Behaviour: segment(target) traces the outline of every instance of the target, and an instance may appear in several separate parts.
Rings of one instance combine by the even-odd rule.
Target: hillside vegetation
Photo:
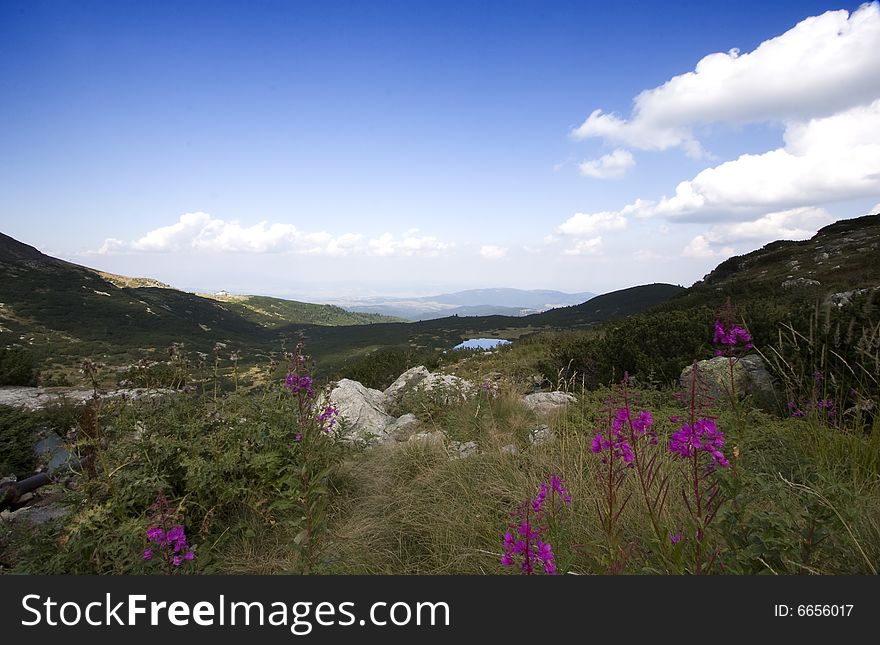
[[[80,407],[62,404],[37,412],[0,410],[0,462],[23,478],[33,466],[20,442],[34,426],[51,427],[71,453],[71,469],[39,493],[33,508],[14,511],[0,540],[0,567],[17,573],[116,574],[156,573],[533,574],[876,574],[880,568],[880,323],[877,270],[869,252],[879,233],[877,217],[839,223],[807,242],[774,244],[717,269],[687,292],[662,284],[594,298],[581,306],[523,319],[489,318],[300,329],[300,339],[318,364],[301,355],[301,346],[275,361],[257,361],[244,380],[238,363],[218,351],[200,371],[182,348],[165,363],[181,391],[159,403],[96,398]],[[763,356],[781,405],[768,408],[722,375],[713,395],[706,366],[678,384],[680,367],[715,356],[732,375],[746,357]],[[436,352],[441,340],[479,329],[518,336],[513,344],[490,352]],[[316,376],[321,369],[335,379],[353,378],[386,392],[369,392],[348,380],[322,390]],[[341,392],[361,392],[372,408],[353,415]],[[423,380],[412,386],[396,378],[408,367]],[[781,284],[799,277],[794,261],[816,283]],[[94,388],[102,382],[99,365],[85,369]],[[332,351],[341,331],[354,352]],[[634,297],[657,306],[648,312],[627,301]]]

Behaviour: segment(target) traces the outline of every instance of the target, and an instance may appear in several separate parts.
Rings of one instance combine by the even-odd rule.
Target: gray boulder
[[[554,437],[553,433],[549,426],[545,425],[540,425],[532,430],[529,435],[529,441],[532,446],[540,446],[550,442]]]
[[[0,405],[22,408],[33,411],[42,409],[47,406],[56,403],[67,402],[75,404],[82,404],[93,398],[94,393],[91,388],[63,387],[25,387],[12,386],[8,387],[0,387]],[[170,396],[178,393],[179,391],[168,389],[128,388],[122,388],[106,392],[99,392],[98,397],[102,400],[118,399],[159,404],[163,402]]]
[[[341,379],[330,392],[330,401],[339,411],[339,416],[346,421],[350,434],[350,439],[359,440],[372,436],[385,437],[387,427],[396,420],[385,411],[386,398],[383,392],[363,386],[360,382],[349,379]]]
[[[474,441],[464,442],[452,441],[449,445],[448,451],[451,459],[464,459],[478,453],[478,446]]]
[[[401,374],[384,392],[390,405],[398,403],[406,391],[413,388],[430,376],[430,373],[426,367],[422,366],[418,366],[410,369]]]
[[[748,354],[733,361],[733,385],[738,399],[749,394],[760,409],[770,412],[778,411],[780,401],[773,378],[767,370],[762,358],[756,354]],[[697,362],[698,375],[710,396],[719,401],[723,401],[729,398],[731,390],[730,385],[730,362],[728,357],[720,356],[714,358]],[[685,388],[690,384],[693,365],[687,367],[681,372],[680,381]]]
[[[389,441],[402,442],[406,441],[421,427],[421,423],[414,414],[409,413],[401,416],[386,428],[385,432]]]
[[[530,409],[538,415],[545,416],[562,409],[577,401],[576,397],[569,393],[558,391],[552,392],[539,392],[525,395],[522,398],[523,403]]]
[[[433,431],[429,432],[425,431],[414,434],[408,439],[408,443],[430,448],[445,448],[445,437],[443,433],[438,431]]]

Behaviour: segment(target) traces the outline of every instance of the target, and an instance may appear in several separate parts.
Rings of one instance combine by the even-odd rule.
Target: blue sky
[[[832,220],[873,212],[880,195],[880,12],[877,4],[813,2],[502,3],[80,2],[1,0],[0,13],[0,231],[66,259],[119,273],[149,275],[185,289],[285,295],[320,300],[356,295],[427,294],[462,288],[502,286],[601,292],[656,280],[689,285],[729,255],[749,251],[779,237],[804,238]]]

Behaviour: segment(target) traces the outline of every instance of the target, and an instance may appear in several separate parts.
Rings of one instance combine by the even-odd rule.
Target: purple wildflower
[[[682,536],[681,532],[677,532],[677,533],[670,535],[670,541],[672,545],[674,545],[680,542],[682,538]]]
[[[331,404],[324,407],[320,414],[318,415],[317,420],[321,423],[322,429],[326,434],[336,423],[339,411],[336,407]]]
[[[153,555],[152,549],[145,549],[143,552],[143,559],[146,560],[151,560],[151,559]]]
[[[301,375],[293,373],[288,374],[285,382],[285,386],[292,394],[296,395],[303,392],[313,399],[316,396],[313,388],[313,382],[311,377],[307,375]]]
[[[550,543],[540,540],[541,527],[536,527],[527,516],[516,526],[516,536],[510,530],[504,534],[503,541],[505,551],[501,559],[502,566],[512,566],[515,562],[517,557],[522,557],[520,567],[523,573],[529,575],[535,572],[535,565],[539,563],[543,565],[545,573],[552,575],[556,574],[555,558]]]
[[[548,487],[546,483],[542,482],[537,496],[532,502],[532,508],[535,513],[539,513],[542,511],[544,502],[548,491]]]
[[[725,468],[729,466],[729,462],[720,450],[724,445],[724,433],[718,429],[714,419],[697,419],[692,426],[687,423],[683,424],[679,430],[672,435],[669,445],[669,451],[686,458],[693,457],[697,452],[702,450],[708,452],[716,463]]]
[[[738,325],[733,325],[728,330],[720,320],[715,320],[714,327],[713,344],[725,346],[721,349],[717,349],[714,355],[731,355],[737,349],[737,345],[741,344],[744,349],[753,349],[751,334],[746,329]]]
[[[572,499],[570,494],[562,479],[558,475],[554,474],[551,477],[551,487],[559,496],[562,501],[567,504],[570,504]]]

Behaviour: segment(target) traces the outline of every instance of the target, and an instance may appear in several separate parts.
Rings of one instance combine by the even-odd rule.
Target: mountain
[[[244,317],[266,328],[275,329],[292,324],[308,324],[332,326],[342,326],[394,322],[406,322],[403,318],[372,313],[353,312],[334,305],[308,303],[265,296],[241,295],[197,294],[203,297],[221,302],[226,306]]]
[[[235,347],[263,351],[279,348],[283,339],[310,325],[351,325],[384,322],[387,318],[347,312],[337,307],[258,297],[243,297],[224,302],[173,289],[157,281],[109,274],[45,255],[33,247],[0,233],[0,347],[17,344],[29,346],[46,364],[74,365],[87,356],[107,362],[119,363],[143,357],[144,353],[161,353],[174,342],[184,343],[189,350],[209,352],[217,341]],[[287,336],[278,336],[281,327]]]
[[[543,330],[590,327],[651,308],[683,291],[681,287],[661,284],[645,285],[594,297],[579,304],[526,315],[455,315],[418,322],[388,322],[386,318],[354,313],[329,305],[317,305],[260,296],[203,296],[154,285],[151,281],[107,274],[45,255],[36,249],[0,234],[0,344],[29,346],[43,369],[70,369],[87,356],[112,365],[125,365],[151,354],[160,359],[172,343],[184,343],[187,351],[210,352],[218,341],[244,353],[244,362],[260,362],[259,356],[303,340],[325,374],[352,357],[387,346],[445,350],[466,338],[488,336],[512,339]],[[522,297],[526,305],[593,295],[492,289],[440,295],[445,302],[430,301],[436,306],[475,313],[488,306],[508,310],[504,305],[453,304],[480,301],[509,302]]]
[[[582,303],[597,295],[591,292],[569,293],[551,290],[524,290],[508,288],[492,288],[488,289],[475,289],[424,297],[406,298],[387,298],[377,297],[342,301],[348,310],[384,314],[414,320],[427,320],[450,316],[483,316],[492,315],[523,316],[548,310]]]
[[[837,294],[860,289],[880,288],[880,214],[875,214],[836,222],[822,228],[811,239],[800,241],[774,241],[757,250],[725,260],[683,294],[663,305],[661,309],[684,309],[700,305],[717,306],[729,298],[737,305],[755,301],[779,308],[790,308],[793,303],[806,301],[829,303]]]

